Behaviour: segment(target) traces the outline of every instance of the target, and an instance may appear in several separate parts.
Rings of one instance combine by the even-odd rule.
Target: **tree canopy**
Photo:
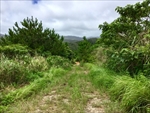
[[[47,53],[54,55],[58,55],[62,56],[69,57],[71,53],[71,51],[66,43],[63,42],[64,38],[58,34],[57,33],[56,34],[54,29],[50,30],[49,28],[44,29],[41,21],[39,23],[37,18],[34,19],[33,17],[29,18],[28,17],[22,21],[21,24],[22,25],[20,28],[17,22],[14,23],[13,29],[9,29],[9,31],[7,35],[5,35],[5,38],[1,38],[0,40],[0,44],[3,46],[13,44],[21,44],[21,45],[29,47],[32,51],[33,52],[42,53],[40,54]]]

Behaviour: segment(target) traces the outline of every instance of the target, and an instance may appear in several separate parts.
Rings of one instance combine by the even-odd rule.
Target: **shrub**
[[[48,69],[48,64],[45,58],[41,56],[34,56],[36,57],[32,57],[30,62],[28,66],[27,67],[28,70],[32,72],[36,72],[45,71]]]
[[[20,65],[20,63],[14,60],[10,60],[7,58],[3,56],[2,58],[1,56],[0,63],[1,61],[0,70],[0,82],[9,84],[14,83],[21,83],[26,81],[25,79],[26,71],[25,67],[22,65]]]
[[[24,55],[29,53],[29,49],[28,51],[27,46],[23,46],[19,44],[12,44],[10,45],[4,46],[0,46],[0,53],[2,53],[6,56],[10,58],[14,58],[15,57],[18,55]]]
[[[46,71],[48,68],[48,64],[45,58],[40,56],[31,57],[29,56],[16,56],[15,58],[11,59],[8,58],[3,55],[1,55],[0,62],[1,62],[0,69],[0,82],[6,84],[4,85],[9,84],[25,84],[39,77],[43,76],[40,72]]]
[[[72,65],[72,64],[70,60],[63,57],[57,56],[49,56],[47,59],[47,61],[50,67],[60,67],[66,69],[70,69]]]

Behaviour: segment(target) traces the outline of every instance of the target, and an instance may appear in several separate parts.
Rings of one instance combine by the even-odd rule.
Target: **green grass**
[[[119,111],[127,113],[148,113],[150,108],[150,80],[145,77],[142,75],[140,75],[136,78],[131,78],[130,76],[124,75],[120,76],[113,72],[102,67],[95,66],[90,64],[86,64],[86,68],[87,67],[92,70],[90,70],[89,75],[91,79],[91,81],[95,87],[108,94],[113,101],[116,105],[116,100],[119,106],[120,105]]]
[[[49,71],[44,73],[44,77],[37,79],[30,83],[30,84],[20,88],[13,91],[13,90],[11,91],[7,94],[2,94],[0,98],[0,112],[3,112],[7,110],[8,105],[9,105],[21,99],[26,99],[31,96],[34,95],[35,95],[40,92],[46,88],[47,88],[48,85],[51,84],[52,81],[55,76],[57,77],[59,75],[63,75],[67,72],[66,71],[60,68],[53,68]]]
[[[117,99],[120,103],[123,108],[130,113],[141,113],[139,112],[146,113],[148,110],[148,108],[150,104],[150,81],[146,78],[143,76],[139,76],[137,79],[126,76],[121,76],[123,77],[118,77],[110,90],[111,97],[115,100]]]
[[[52,66],[49,70],[45,71],[41,71],[40,73],[32,73],[31,77],[32,76],[40,76],[34,74],[41,74],[41,77],[39,77],[30,83],[23,86],[17,87],[18,89],[13,88],[9,87],[7,91],[3,91],[0,95],[0,112],[9,113],[21,113],[34,112],[39,109],[41,113],[42,112],[51,111],[55,113],[59,112],[72,113],[78,112],[80,113],[84,113],[88,103],[94,98],[100,98],[99,102],[89,104],[94,108],[101,108],[107,113],[148,113],[150,110],[150,80],[140,74],[137,78],[132,78],[127,75],[119,74],[119,75],[101,66],[97,66],[93,64],[87,63],[80,66],[72,66],[72,69],[67,68],[63,69],[56,66]],[[42,58],[44,62],[46,60]],[[102,96],[103,93],[106,96]],[[33,60],[37,63],[38,61]],[[107,101],[110,99],[112,101]]]
[[[88,76],[87,75],[88,71],[86,68],[78,66],[75,66],[71,68],[73,69],[67,72],[61,69],[52,68],[52,69],[46,73],[51,75],[52,72],[53,76],[51,77],[50,78],[50,84],[47,84],[47,87],[43,88],[42,90],[38,90],[38,93],[30,96],[30,98],[22,98],[16,101],[15,103],[9,104],[8,108],[5,111],[5,113],[21,113],[34,112],[38,110],[41,112],[52,111],[50,112],[57,113],[62,113],[60,112],[69,113],[74,113],[78,112],[80,113],[84,113],[87,106],[88,101],[90,101],[93,97],[89,96],[92,95],[99,97],[100,95],[98,91],[97,90],[97,94],[95,94],[96,90],[90,83],[90,80]],[[47,75],[43,77],[45,78],[48,76]]]

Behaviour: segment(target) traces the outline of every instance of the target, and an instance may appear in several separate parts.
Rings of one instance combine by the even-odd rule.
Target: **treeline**
[[[111,23],[104,22],[103,24],[99,25],[99,29],[102,30],[102,33],[97,41],[89,40],[84,36],[82,41],[75,43],[70,43],[64,42],[64,37],[56,33],[54,29],[50,30],[49,28],[43,29],[42,22],[38,22],[38,19],[33,17],[24,19],[21,23],[22,27],[19,27],[18,23],[16,22],[13,28],[9,30],[8,34],[4,38],[0,38],[0,52],[5,54],[6,56],[11,57],[17,54],[29,54],[33,56],[37,54],[45,57],[54,55],[61,56],[73,61],[90,62],[95,62],[95,55],[99,55],[96,53],[102,53],[97,57],[105,58],[104,63],[107,67],[117,72],[127,72],[133,77],[141,73],[146,76],[150,76],[150,18],[150,5],[149,7],[150,1],[146,0],[145,1],[136,3],[135,5],[128,5],[124,7],[117,7],[115,10],[121,15]]]
[[[0,45],[3,46],[4,49],[2,49],[0,50],[1,52],[5,52],[6,48],[5,48],[7,45],[7,49],[8,51],[11,50],[10,53],[12,53],[12,48],[12,47],[17,46],[18,46],[18,43],[20,47],[21,46],[26,47],[30,54],[33,55],[37,53],[37,54],[44,55],[57,55],[69,58],[71,57],[72,53],[67,44],[63,42],[64,38],[65,37],[58,35],[60,34],[55,33],[55,29],[51,30],[49,28],[43,29],[42,22],[38,22],[38,19],[36,18],[31,17],[31,18],[24,19],[21,23],[22,27],[19,27],[17,22],[16,21],[15,26],[14,25],[13,29],[9,29],[8,34],[9,35],[5,35],[5,37],[0,39]],[[19,50],[22,51],[22,49]],[[9,45],[9,49],[8,47]],[[10,54],[12,55],[14,54]]]

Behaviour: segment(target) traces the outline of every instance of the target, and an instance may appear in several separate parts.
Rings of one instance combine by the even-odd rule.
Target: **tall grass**
[[[98,88],[101,90],[106,91],[109,93],[110,97],[113,101],[117,101],[116,100],[120,103],[121,108],[124,109],[124,112],[131,113],[148,113],[150,109],[150,80],[145,77],[142,75],[140,75],[136,78],[132,78],[129,76],[125,75],[119,76],[115,73],[106,69],[107,68],[98,67],[90,64],[86,64],[86,67],[90,68],[90,72],[89,75],[93,84]]]
[[[19,56],[17,59],[17,57],[13,59],[10,59],[6,57],[3,55],[1,55],[0,60],[0,82],[6,84],[22,84],[27,83],[33,79],[38,77],[33,76],[35,77],[31,76],[34,75],[31,73],[38,73],[36,72],[46,71],[48,68],[48,64],[45,58],[40,56],[37,56],[33,57],[27,56],[23,58],[20,59]]]
[[[44,73],[44,77],[37,79],[32,82],[28,85],[25,86],[19,89],[12,91],[7,94],[4,94],[0,96],[0,112],[3,112],[7,110],[7,106],[12,103],[17,101],[17,100],[29,98],[30,96],[38,93],[42,90],[46,88],[50,83],[51,85],[52,80],[56,78],[57,77],[59,76],[57,75],[62,75],[58,77],[60,77],[64,75],[65,75],[66,71],[60,68],[53,68],[47,72]]]
[[[39,72],[43,72],[48,70],[53,67],[58,68],[71,69],[72,64],[69,60],[59,56],[50,56],[47,58],[40,56],[36,56],[32,57],[28,55],[26,55],[22,56],[22,55],[14,57],[15,58],[9,58],[2,54],[0,56],[0,81],[1,83],[6,85],[15,84],[25,84],[38,78],[43,76],[44,75]],[[0,86],[0,90],[2,88],[1,84]]]
[[[94,65],[90,64],[85,64],[85,68],[86,67],[90,69],[89,76],[91,79],[93,84],[97,87],[102,90],[107,90],[111,87],[115,80],[115,77],[114,72],[111,71],[106,69],[107,68],[98,67]]]
[[[113,85],[110,90],[110,92],[112,99],[120,101],[120,105],[127,111],[130,113],[147,113],[150,106],[150,80],[149,80],[142,75],[135,79],[127,76],[118,77]]]
[[[8,83],[8,84],[13,82],[17,83],[20,82],[20,83],[24,80],[25,80],[26,71],[25,66],[20,64],[21,63],[14,60],[11,60],[4,56],[2,56],[0,60],[0,82],[4,83]]]

